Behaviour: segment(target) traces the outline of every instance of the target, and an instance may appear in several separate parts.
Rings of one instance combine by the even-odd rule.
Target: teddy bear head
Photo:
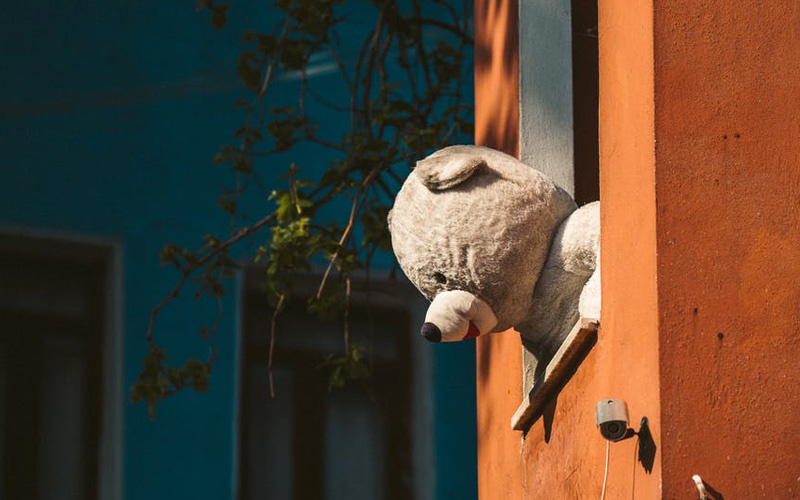
[[[508,155],[488,148],[473,146],[452,146],[443,149],[418,162],[399,192],[389,216],[392,245],[400,267],[425,297],[432,301],[421,334],[429,340],[460,340],[486,333],[505,330],[525,320],[530,311],[534,288],[544,265],[552,239],[559,225],[577,207],[570,196],[542,174]]]

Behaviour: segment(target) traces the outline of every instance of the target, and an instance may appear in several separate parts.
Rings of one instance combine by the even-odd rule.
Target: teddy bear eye
[[[438,273],[438,272],[433,275],[435,280],[440,284],[445,284],[447,283],[447,279],[442,273]]]

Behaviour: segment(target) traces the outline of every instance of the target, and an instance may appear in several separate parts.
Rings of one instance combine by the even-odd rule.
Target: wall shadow
[[[576,373],[578,368],[597,342],[597,331],[594,331],[587,336],[585,341],[577,352],[569,366],[557,380],[545,380],[545,372],[549,358],[537,363],[534,376],[534,383],[527,396],[530,402],[535,396],[545,398],[546,402],[539,413],[534,415],[523,429],[523,437],[525,437],[535,422],[542,417],[545,435],[545,442],[549,443],[550,438],[555,421],[554,416],[559,394]]]
[[[518,152],[519,129],[518,88],[519,67],[518,62],[518,0],[488,0],[476,2],[474,47],[475,75],[475,144],[484,145],[516,156]]]
[[[647,474],[652,473],[657,447],[649,427],[649,420],[646,416],[641,419],[640,428],[638,432],[638,459]]]
[[[706,488],[708,495],[711,500],[724,500],[724,496],[707,482],[708,481],[703,480],[704,484]]]

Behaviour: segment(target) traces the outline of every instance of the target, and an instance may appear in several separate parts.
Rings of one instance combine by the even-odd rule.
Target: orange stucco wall
[[[750,1],[673,0],[657,2],[654,12],[655,72],[656,189],[658,202],[658,285],[660,329],[664,498],[690,498],[692,474],[699,474],[726,498],[800,498],[800,337],[800,3],[795,0]]]
[[[521,353],[518,337],[512,332],[478,340],[479,491],[482,499],[596,498],[602,485],[604,445],[594,426],[594,402],[607,396],[626,399],[634,426],[648,415],[657,448],[652,474],[635,462],[635,439],[611,445],[608,498],[692,498],[697,494],[690,476],[699,473],[714,492],[729,498],[800,498],[800,390],[800,232],[800,4],[793,0],[724,2],[720,0],[603,0],[599,10],[600,62],[600,147],[602,218],[603,314],[599,341],[552,404],[525,436],[509,429],[509,419],[520,401]],[[476,141],[514,153],[517,139],[516,5],[506,0],[476,0]]]
[[[655,231],[655,194],[653,140],[652,16],[646,5],[634,6],[625,0],[608,0],[600,11],[601,49],[601,123],[613,121],[618,126],[606,129],[601,137],[601,197],[603,204],[603,268],[616,270],[603,274],[603,323],[598,342],[568,384],[525,436],[510,429],[510,418],[521,401],[521,346],[514,331],[479,339],[477,356],[479,492],[481,499],[563,499],[599,497],[604,469],[605,444],[594,424],[594,406],[598,400],[610,397],[626,398],[633,424],[647,414],[659,444],[659,403]],[[476,142],[516,152],[516,123],[514,113],[496,113],[497,109],[517,108],[516,69],[516,38],[497,34],[517,31],[517,4],[504,1],[480,0],[476,1]],[[635,440],[629,440],[612,446],[607,498],[630,497],[634,489],[638,498],[658,498],[661,473],[658,455],[651,475],[634,465]]]

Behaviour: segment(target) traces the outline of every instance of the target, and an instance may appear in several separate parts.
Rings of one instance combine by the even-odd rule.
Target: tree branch
[[[471,44],[473,43],[473,39],[465,32],[456,27],[436,19],[430,18],[425,18],[421,17],[416,20],[421,24],[427,24],[439,28],[452,34],[461,39],[464,43]]]
[[[269,377],[270,395],[273,400],[276,396],[275,393],[273,375],[273,359],[277,318],[278,318],[286,296],[285,294],[281,294],[272,315],[270,329],[270,336],[268,360],[268,369]]]
[[[241,240],[255,233],[270,223],[276,218],[276,214],[272,213],[253,224],[238,231],[234,236],[217,246],[194,264],[183,269],[181,278],[169,293],[151,310],[146,335],[146,339],[151,349],[156,349],[153,337],[153,332],[156,318],[159,312],[169,303],[174,299],[178,297],[180,291],[188,279],[196,270],[201,268],[208,264],[211,260],[225,251],[231,246]]]
[[[354,197],[347,225],[339,241],[337,250],[331,258],[322,278],[316,295],[316,299],[320,298],[328,277],[331,271],[333,266],[339,255],[340,251],[353,229],[356,215],[358,211],[360,194],[358,194]],[[373,180],[380,170],[381,164],[371,170],[362,183],[360,190],[363,191]]]

